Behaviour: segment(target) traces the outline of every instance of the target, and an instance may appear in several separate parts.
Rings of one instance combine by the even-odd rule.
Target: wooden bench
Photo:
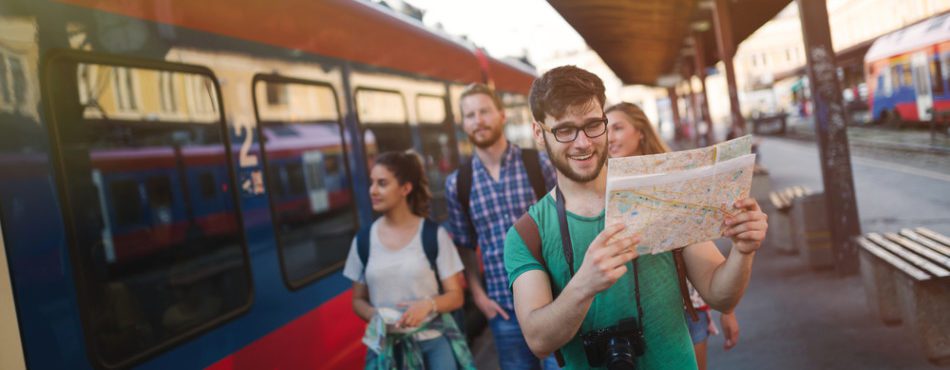
[[[792,204],[792,202],[795,198],[804,196],[810,193],[810,191],[807,187],[801,186],[794,186],[792,187],[786,188],[780,191],[774,191],[770,193],[769,197],[773,207],[782,212],[788,212]]]
[[[807,187],[801,186],[794,186],[782,190],[770,192],[768,197],[771,206],[765,211],[769,213],[769,227],[767,239],[769,244],[773,246],[778,250],[785,253],[792,254],[798,253],[794,243],[793,237],[790,232],[789,212],[792,206],[792,202],[795,198],[807,195],[810,191]]]
[[[898,233],[871,233],[855,238],[860,247],[860,266],[863,283],[871,310],[887,324],[906,323],[914,332],[929,360],[939,363],[950,362],[950,238],[926,228],[920,227],[915,229],[903,229]]]
[[[755,134],[773,134],[784,135],[786,132],[788,113],[781,112],[776,114],[760,115],[752,118],[753,132]]]

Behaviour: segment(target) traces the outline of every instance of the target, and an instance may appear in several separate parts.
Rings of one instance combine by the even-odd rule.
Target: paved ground
[[[903,326],[888,327],[870,313],[859,276],[840,277],[831,271],[809,271],[800,257],[783,255],[777,251],[776,244],[788,242],[772,238],[759,255],[753,268],[753,278],[746,296],[737,311],[741,328],[740,345],[731,351],[723,351],[721,337],[713,337],[710,347],[710,369],[940,369],[926,361],[909,330]],[[863,231],[893,231],[903,227],[925,225],[946,234],[950,233],[950,200],[945,199],[950,190],[950,176],[919,166],[895,163],[904,159],[869,158],[860,148],[854,150],[854,177]],[[813,144],[767,138],[761,145],[762,160],[771,172],[769,179],[774,189],[804,183],[814,189],[822,189],[816,148]]]

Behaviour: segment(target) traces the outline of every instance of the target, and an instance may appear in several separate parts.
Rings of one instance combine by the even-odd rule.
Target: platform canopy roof
[[[561,15],[583,38],[625,84],[664,85],[661,76],[678,75],[684,62],[691,66],[693,61],[682,58],[692,52],[690,37],[694,29],[703,41],[706,66],[714,65],[720,58],[717,47],[713,16],[714,0],[548,0]],[[732,15],[734,47],[779,13],[792,0],[727,0]]]

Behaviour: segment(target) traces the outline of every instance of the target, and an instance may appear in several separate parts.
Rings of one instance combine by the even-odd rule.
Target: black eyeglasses
[[[579,131],[583,131],[588,138],[595,138],[605,134],[607,131],[607,118],[605,116],[599,119],[586,122],[582,128],[571,126],[552,128],[548,130],[554,135],[556,141],[563,143],[569,143],[575,141]]]

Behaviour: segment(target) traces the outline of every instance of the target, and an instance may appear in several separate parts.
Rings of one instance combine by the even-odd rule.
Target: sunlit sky
[[[573,51],[586,48],[584,41],[570,25],[544,0],[477,0],[403,0],[426,11],[423,21],[427,26],[434,27],[439,22],[447,33],[459,36],[464,35],[475,44],[488,50],[489,54],[496,57],[519,57],[526,54],[534,62],[546,59],[558,52]]]

